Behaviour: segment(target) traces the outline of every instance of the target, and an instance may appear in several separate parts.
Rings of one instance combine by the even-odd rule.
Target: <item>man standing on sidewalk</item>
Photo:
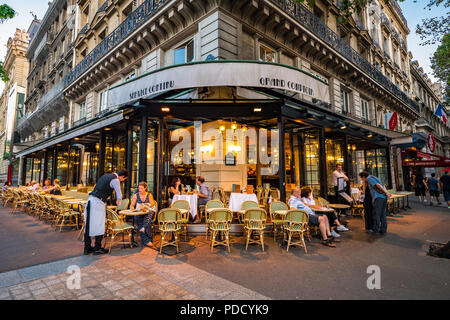
[[[444,201],[448,202],[447,203],[448,208],[450,209],[450,176],[448,173],[448,171],[445,171],[445,174],[440,178],[440,182],[441,186],[444,196]]]
[[[387,231],[387,198],[391,197],[382,183],[380,179],[374,176],[370,175],[367,171],[364,171],[359,174],[363,183],[367,183],[372,196],[373,206],[373,230],[372,234],[379,234],[384,235]]]
[[[85,227],[84,244],[84,254],[88,254],[92,252],[96,255],[109,252],[101,247],[102,239],[105,232],[106,210],[106,202],[115,190],[117,201],[117,205],[120,205],[122,201],[122,195],[120,187],[120,183],[126,180],[128,176],[128,171],[125,169],[121,169],[118,173],[106,174],[101,177],[97,182],[93,191],[91,192],[86,205],[84,213]],[[91,247],[91,237],[95,237],[95,246]]]

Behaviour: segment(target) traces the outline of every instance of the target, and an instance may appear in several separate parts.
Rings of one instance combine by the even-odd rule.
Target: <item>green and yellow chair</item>
[[[206,232],[206,239],[208,239],[208,236],[210,231],[209,224],[209,216],[210,212],[214,209],[220,208],[224,208],[224,204],[219,200],[211,200],[207,202],[205,206],[205,214]]]
[[[241,224],[243,222],[243,218],[242,218],[244,215],[246,210],[253,208],[260,208],[259,204],[257,202],[253,201],[244,201],[241,205],[241,211],[238,212],[238,219]]]
[[[309,218],[307,213],[305,210],[296,209],[292,210],[289,210],[286,215],[284,219],[284,242],[287,241],[287,252],[291,245],[299,245],[303,247],[306,254],[307,251],[306,245],[304,239],[304,234],[308,232],[308,222]],[[297,235],[299,236],[299,241],[293,241],[293,238]],[[288,239],[285,238],[287,234]]]
[[[283,221],[284,217],[279,215],[275,213],[275,211],[288,210],[289,210],[289,208],[287,204],[283,202],[279,201],[275,201],[271,203],[269,207],[269,212],[272,224],[273,224],[273,231],[274,241],[276,241],[277,230],[281,229],[282,232],[283,225]]]
[[[264,231],[266,227],[267,214],[265,210],[257,207],[258,208],[250,208],[245,210],[243,222],[244,222],[244,231],[247,237],[246,244],[246,251],[248,248],[248,244],[254,243],[261,244],[263,252],[264,250]],[[259,233],[259,239],[250,239],[253,232]]]
[[[162,253],[162,248],[169,245],[176,246],[177,254],[179,251],[179,233],[181,229],[182,221],[182,215],[179,209],[175,208],[166,208],[159,211],[158,216],[158,220],[159,228],[161,235],[160,253]],[[165,241],[166,235],[173,235],[173,241]]]
[[[117,215],[115,211],[107,208],[106,211],[106,237],[110,237],[109,250],[110,254],[112,246],[117,235],[122,234],[122,242],[117,242],[114,244],[129,244],[130,248],[133,246],[132,241],[132,235],[134,228],[133,226],[125,222]],[[125,241],[124,236],[126,233],[128,236],[128,241]]]
[[[182,231],[180,231],[184,234],[186,242],[188,231],[187,225],[189,221],[190,203],[186,200],[176,200],[171,204],[171,208],[173,208],[180,209],[181,215]]]
[[[226,208],[215,208],[210,210],[209,217],[209,227],[212,233],[211,242],[211,253],[213,250],[214,246],[219,245],[223,245],[227,247],[228,252],[230,252],[230,247],[229,234],[231,227],[232,219],[233,215],[230,209]],[[218,235],[222,240],[216,240]]]

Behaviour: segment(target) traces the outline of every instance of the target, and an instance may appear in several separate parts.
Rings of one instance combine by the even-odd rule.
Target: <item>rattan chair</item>
[[[244,231],[247,237],[246,244],[246,251],[248,248],[248,244],[254,243],[261,244],[263,252],[264,250],[264,231],[266,226],[267,214],[265,210],[260,208],[250,208],[245,211],[244,216]],[[253,232],[259,233],[259,239],[252,239],[251,236]]]
[[[230,209],[226,208],[216,208],[210,210],[209,217],[209,227],[212,233],[211,242],[211,253],[213,250],[214,246],[219,245],[223,245],[227,247],[228,252],[230,252],[229,232],[231,228],[232,219],[233,215]],[[217,238],[218,237],[222,240],[218,240]]]
[[[209,215],[211,211],[212,210],[218,208],[224,208],[224,204],[219,200],[211,200],[207,202],[205,206],[205,214],[206,232],[206,239],[208,239],[209,231],[210,233],[209,222]]]
[[[131,225],[125,222],[112,210],[107,208],[106,211],[106,237],[110,237],[109,252],[110,254],[112,246],[117,235],[122,234],[122,242],[116,242],[116,244],[129,244],[130,248],[133,246],[132,241],[132,233],[135,228]],[[128,241],[125,241],[124,236],[126,233],[128,236]]]
[[[59,226],[59,232],[61,232],[63,227],[73,226],[77,228],[78,230],[80,212],[74,210],[65,202],[60,200],[56,200],[56,202],[59,208],[59,211],[54,223],[55,231]]]
[[[15,213],[18,208],[26,208],[24,207],[28,206],[29,202],[24,192],[23,192],[19,190],[18,191],[14,191],[15,194],[14,195],[13,203],[12,204],[13,208],[11,214]]]
[[[244,201],[241,205],[241,211],[237,213],[238,219],[240,224],[241,223],[243,222],[243,218],[245,211],[245,210],[253,208],[260,208],[260,207],[257,202],[251,201]]]
[[[180,210],[182,216],[181,219],[182,225],[182,229],[181,233],[185,235],[185,242],[187,239],[188,230],[187,225],[189,221],[190,208],[190,204],[189,201],[185,200],[176,200],[171,204],[171,208],[181,209]]]
[[[307,213],[305,210],[296,209],[292,210],[289,210],[286,215],[284,219],[284,242],[287,241],[287,252],[291,245],[299,245],[303,247],[306,254],[307,251],[306,245],[304,239],[304,233],[308,233],[308,222],[309,218]],[[293,241],[293,240],[297,234],[299,237],[299,241]],[[287,234],[288,239],[285,238]]]
[[[269,212],[272,224],[273,224],[273,231],[274,241],[276,241],[277,230],[281,231],[282,233],[283,225],[283,216],[281,216],[275,213],[275,211],[288,210],[289,210],[289,208],[287,204],[283,202],[279,201],[275,201],[271,203],[269,207]]]
[[[362,202],[358,199],[358,195],[357,193],[353,193],[352,196],[353,200],[352,204],[351,211],[352,216],[361,216],[364,220],[364,206]]]
[[[179,251],[179,233],[181,229],[182,221],[182,215],[179,209],[175,208],[167,208],[159,211],[158,216],[158,223],[161,234],[160,254],[162,252],[162,248],[169,245],[176,246],[177,254]],[[173,235],[173,241],[166,241],[165,239],[166,235]]]

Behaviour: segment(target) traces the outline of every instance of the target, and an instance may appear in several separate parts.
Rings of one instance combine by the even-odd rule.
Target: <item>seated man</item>
[[[194,193],[198,196],[198,206],[202,205],[206,205],[206,203],[212,199],[212,193],[209,187],[205,182],[205,181],[204,177],[200,176],[196,178],[196,183],[199,187],[199,191],[195,190],[194,189]],[[196,223],[200,222],[199,216],[197,213],[194,223]]]
[[[301,209],[306,211],[308,215],[309,219],[309,224],[315,226],[319,226],[320,231],[322,236],[322,244],[331,247],[336,247],[332,242],[340,242],[333,237],[332,237],[329,224],[328,219],[326,215],[319,216],[315,214],[311,208],[307,206],[302,202],[301,197],[300,189],[297,187],[292,190],[292,194],[289,200],[289,205],[291,209]]]
[[[336,238],[340,237],[340,235],[334,230],[334,226],[337,226],[337,231],[348,231],[349,229],[342,225],[341,224],[338,219],[334,211],[330,211],[325,213],[330,223],[331,229],[331,235]],[[311,188],[307,186],[301,188],[301,194],[303,203],[308,206],[312,208],[321,208],[321,206],[315,202]]]

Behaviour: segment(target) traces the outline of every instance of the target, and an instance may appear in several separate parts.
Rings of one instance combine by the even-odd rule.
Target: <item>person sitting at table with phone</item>
[[[144,210],[150,212],[145,215],[134,216],[134,220],[140,234],[141,239],[143,246],[152,247],[152,230],[151,226],[156,209],[156,202],[154,199],[152,194],[148,192],[148,186],[146,182],[139,182],[139,189],[138,193],[134,194],[130,206],[131,210]]]
[[[170,201],[173,199],[174,195],[180,195],[182,192],[182,185],[180,177],[173,177],[169,186],[169,197]]]
[[[297,188],[292,189],[292,193],[289,202],[289,207],[292,209],[299,209],[304,210],[307,212],[309,219],[309,224],[315,226],[319,226],[322,238],[322,244],[329,247],[333,247],[337,246],[332,242],[340,242],[336,238],[332,236],[328,219],[326,215],[316,215],[310,207],[305,205],[301,199],[301,195],[300,188],[296,187]]]
[[[330,211],[325,212],[326,215],[330,223],[331,235],[336,238],[341,236],[334,230],[335,225],[336,227],[337,225],[337,231],[348,231],[349,229],[342,225],[339,221],[335,213],[335,212],[330,210]],[[313,193],[311,188],[307,186],[301,188],[301,194],[302,200],[305,204],[306,205],[312,208],[321,208],[323,207],[318,204],[317,205],[313,197]]]
[[[198,197],[198,206],[202,205],[206,205],[206,203],[212,199],[212,193],[209,187],[205,182],[205,181],[204,177],[200,176],[199,175],[196,179],[196,184],[199,188],[199,192],[198,190],[194,190],[194,195],[195,193]],[[199,215],[197,215],[194,221],[194,223],[198,223],[200,222]]]

